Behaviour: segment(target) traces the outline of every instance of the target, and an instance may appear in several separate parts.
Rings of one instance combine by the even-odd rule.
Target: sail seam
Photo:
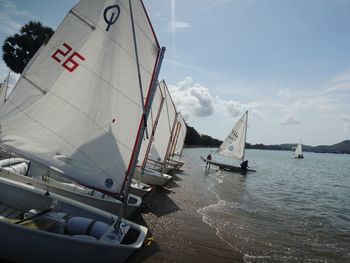
[[[77,110],[79,112],[96,125],[96,127],[103,131],[104,132],[113,140],[123,146],[130,151],[132,151],[132,149],[128,147],[122,142],[118,140],[117,140],[106,131],[105,128],[98,123],[83,111],[81,110],[73,104],[63,98],[51,90],[48,90],[46,91],[39,87],[35,82],[24,76],[23,77],[45,94],[47,94],[48,93],[53,95],[57,98],[69,105],[73,108]],[[130,99],[130,101],[134,103],[136,105],[141,107],[142,106],[136,103],[123,93],[121,92],[117,89],[113,88],[113,86],[109,86],[112,88],[117,91],[124,96]],[[15,107],[19,109],[19,106],[15,105],[12,101],[12,103]],[[95,72],[89,71],[93,73]],[[95,75],[98,76],[100,75]]]
[[[78,21],[80,21],[87,25],[94,30],[97,29],[101,32],[112,41],[115,45],[119,47],[132,59],[134,58],[132,54],[126,49],[114,40],[110,35],[105,33],[105,29],[100,28],[97,24],[93,26],[95,27],[94,28],[86,21],[82,18],[78,16],[75,15],[76,11],[74,11],[75,13],[72,12],[72,14],[80,20]],[[143,34],[146,39],[151,43],[153,42],[141,28],[137,22],[134,22]],[[141,64],[140,67],[141,68],[150,75],[152,75],[152,72],[148,70]],[[160,47],[154,33],[153,28],[152,29],[152,33],[153,33],[156,40],[157,48],[157,52],[159,51]],[[119,3],[128,14],[130,14],[126,8],[120,3]]]
[[[94,24],[84,17],[83,16],[82,14],[81,14],[77,11],[73,9],[71,9],[70,12],[72,14],[80,20],[87,25],[93,30],[97,29],[96,28]]]
[[[26,80],[40,91],[41,91],[43,95],[47,94],[47,91],[43,89],[28,77],[29,76],[23,75],[23,78],[26,79]]]

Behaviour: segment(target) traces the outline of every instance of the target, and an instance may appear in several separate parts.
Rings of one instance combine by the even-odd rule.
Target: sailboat
[[[149,136],[145,138],[145,141],[142,146],[140,152],[140,158],[143,158],[141,164],[138,168],[135,173],[135,179],[143,183],[158,186],[163,186],[167,184],[173,177],[168,174],[162,172],[164,171],[158,171],[146,166],[153,142],[165,132],[161,130],[157,135],[157,138],[155,138],[156,133],[158,129],[157,128],[159,123],[160,117],[164,111],[165,100],[164,93],[164,80],[157,84],[156,95],[155,93],[154,101],[152,106],[151,115],[148,121],[148,127],[151,127],[151,131]]]
[[[245,151],[246,135],[247,131],[248,111],[246,111],[237,122],[229,134],[220,146],[216,152],[220,154],[240,161],[244,161]],[[245,172],[245,170],[240,167],[214,161],[205,159],[203,156],[201,159],[209,164],[217,166],[222,169],[234,172]],[[247,171],[256,171],[251,169],[247,169]]]
[[[107,0],[103,1],[83,0],[73,7],[49,41],[34,58],[30,65],[21,76],[14,89],[0,110],[0,146],[6,150],[50,168],[65,177],[82,185],[122,200],[123,206],[118,216],[41,188],[0,177],[0,203],[1,207],[0,226],[0,237],[1,259],[18,262],[44,262],[124,262],[136,249],[141,247],[147,232],[147,228],[124,219],[123,213],[130,190],[131,178],[134,173],[149,111],[151,106],[165,48],[160,47],[142,0]]]
[[[300,143],[298,143],[295,149],[294,156],[294,157],[298,159],[302,159],[304,158],[302,150],[302,144]]]
[[[168,159],[167,160],[166,165],[169,166],[173,167],[178,170],[182,167],[184,163],[180,161],[180,157],[181,158],[184,145],[185,137],[186,137],[187,129],[185,122],[180,112],[178,112],[177,115],[177,125],[176,125],[174,141],[170,149],[170,154]]]
[[[158,121],[158,127],[156,131],[150,152],[147,162],[147,166],[160,171],[169,172],[175,168],[170,162],[171,154],[176,138],[176,130],[178,126],[178,117],[179,113],[177,111],[165,81],[162,81],[161,84],[164,96],[165,96],[165,106],[162,112]]]

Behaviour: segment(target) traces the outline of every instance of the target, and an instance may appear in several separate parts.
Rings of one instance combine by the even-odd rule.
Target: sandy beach
[[[149,231],[148,237],[155,239],[145,245],[134,254],[127,262],[243,262],[242,255],[238,252],[234,250],[217,236],[214,229],[202,221],[202,216],[195,211],[209,204],[215,200],[208,192],[206,185],[206,177],[203,166],[196,166],[186,162],[181,172],[173,174],[174,178],[166,187],[156,189],[145,198],[143,202],[144,207],[142,213],[133,220],[148,227]]]

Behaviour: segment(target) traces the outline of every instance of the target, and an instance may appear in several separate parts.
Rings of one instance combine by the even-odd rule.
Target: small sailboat
[[[139,156],[142,161],[142,163],[136,170],[134,177],[137,181],[151,185],[159,186],[163,186],[167,184],[173,177],[168,174],[164,173],[163,170],[157,170],[147,167],[148,156],[149,156],[152,146],[159,137],[163,136],[164,130],[159,130],[157,125],[161,124],[160,117],[165,114],[165,98],[164,87],[165,83],[164,80],[158,84],[152,107],[151,114],[150,118],[148,120],[148,124],[147,126],[151,128],[150,136],[144,138],[144,142],[142,145]]]
[[[77,183],[121,200],[123,205],[118,216],[55,193],[45,189],[0,176],[0,241],[1,253],[0,258],[16,262],[68,262],[125,262],[130,255],[143,244],[148,228],[124,219],[124,211],[143,138],[148,115],[152,102],[165,48],[160,47],[142,0],[82,0],[70,11],[47,44],[41,48],[26,68],[6,102],[0,109],[0,146],[7,151],[42,165]]]
[[[238,160],[243,161],[245,154],[245,148],[247,128],[248,112],[247,110],[237,122],[229,134],[220,146],[216,152],[222,155]],[[247,169],[243,169],[240,167],[223,163],[212,161],[214,160],[208,160],[202,157],[200,158],[209,164],[217,166],[221,169],[234,172],[256,171],[247,167]]]
[[[152,146],[150,150],[150,155],[147,161],[147,167],[161,171],[168,172],[176,168],[171,161],[171,155],[173,148],[176,143],[177,129],[179,121],[179,114],[177,111],[165,81],[162,81],[161,84],[162,89],[165,99],[165,105],[158,121],[158,125]]]
[[[187,130],[186,124],[180,112],[178,112],[177,119],[177,126],[175,132],[175,139],[172,147],[170,153],[170,157],[168,158],[167,165],[171,166],[178,170],[182,167],[184,163],[180,161],[182,154],[184,146]]]
[[[298,143],[295,149],[294,156],[294,157],[298,159],[302,159],[304,158],[302,148],[302,144],[300,143]]]

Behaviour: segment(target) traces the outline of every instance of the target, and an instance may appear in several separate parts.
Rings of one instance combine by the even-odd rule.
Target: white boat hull
[[[119,214],[122,204],[119,200],[106,196],[101,193],[97,197],[97,192],[71,183],[63,183],[50,178],[45,178],[44,182],[42,176],[36,177],[30,177],[17,173],[25,160],[20,158],[15,158],[11,160],[7,159],[0,161],[0,177],[1,177],[17,181],[21,183],[29,184],[42,189],[62,195],[95,207],[114,214]],[[142,202],[141,197],[130,194],[128,204],[126,207],[124,217],[127,218],[132,218],[139,212]],[[9,167],[2,167],[8,164],[16,164]]]
[[[138,180],[141,180],[141,182],[151,185],[162,186],[166,185],[172,178],[172,176],[147,168],[145,168],[143,172],[143,174],[139,168],[135,172],[134,178]]]
[[[42,211],[50,205],[54,204],[53,210],[44,215],[40,215],[37,219],[45,220],[57,225],[57,230],[43,230],[39,227],[31,227],[20,224],[14,224],[13,221],[19,219],[11,219],[0,216],[0,231],[1,235],[0,242],[1,251],[0,258],[16,262],[125,262],[130,255],[137,249],[141,247],[147,233],[147,228],[123,219],[122,223],[129,234],[134,235],[133,237],[123,234],[119,236],[115,230],[112,222],[118,218],[114,215],[101,210],[53,193],[47,196],[45,191],[31,186],[22,184],[8,179],[0,178],[0,199],[1,205],[19,211],[32,211],[33,208]],[[95,220],[106,227],[101,233],[101,237],[97,238],[90,233],[82,234],[77,230],[77,234],[74,234],[70,220],[79,219]],[[58,215],[65,214],[72,217],[66,220]],[[65,234],[68,230],[71,233]]]
[[[130,193],[134,195],[136,195],[142,198],[144,197],[151,192],[152,188],[150,185],[144,183],[133,178],[132,181],[130,189]]]

